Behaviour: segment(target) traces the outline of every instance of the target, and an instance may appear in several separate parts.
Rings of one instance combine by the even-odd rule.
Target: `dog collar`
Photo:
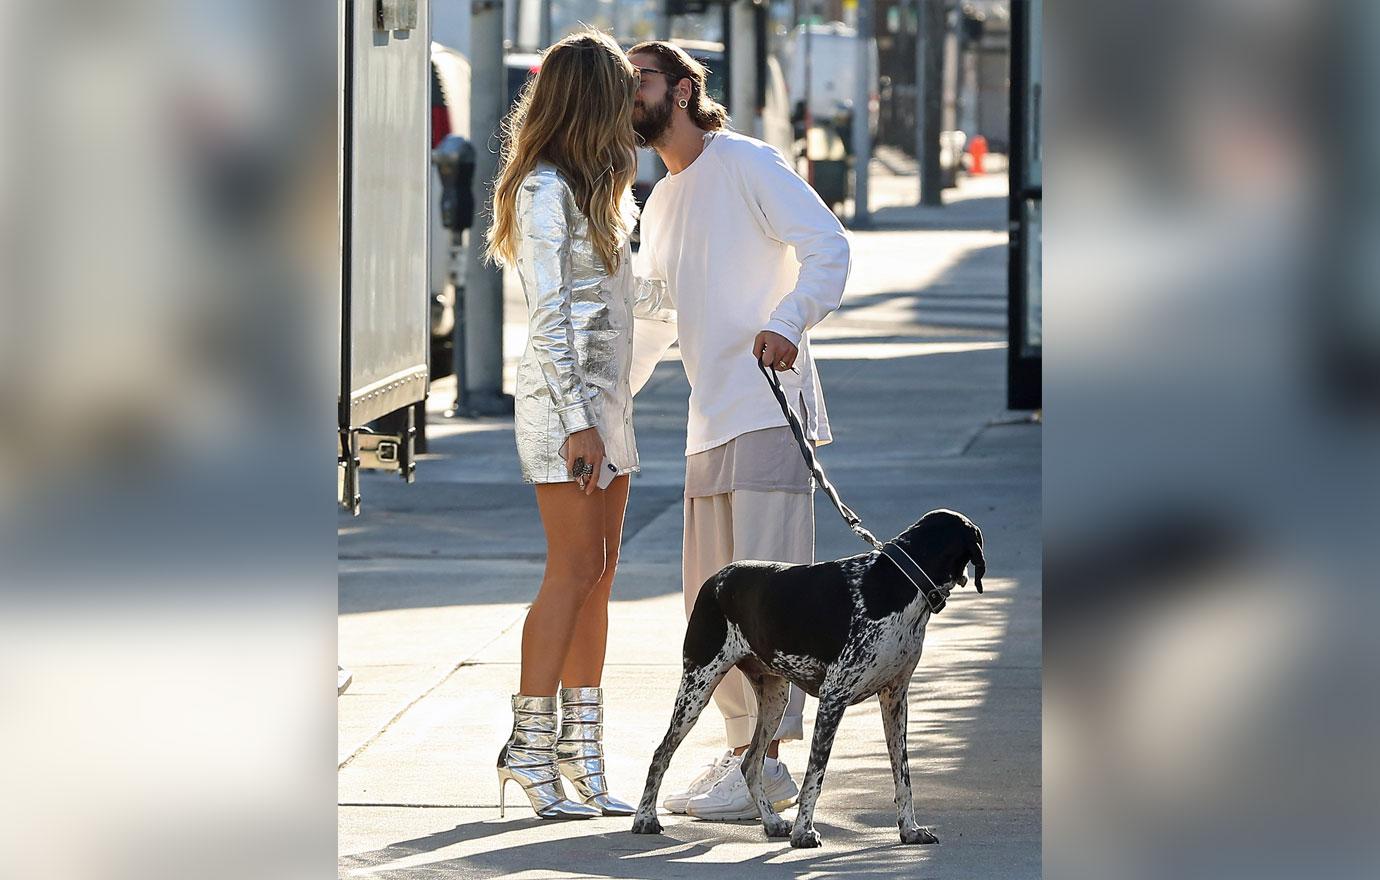
[[[879,550],[886,558],[890,559],[923,596],[932,614],[938,614],[945,606],[947,598],[935,583],[902,547],[893,540],[882,545]]]

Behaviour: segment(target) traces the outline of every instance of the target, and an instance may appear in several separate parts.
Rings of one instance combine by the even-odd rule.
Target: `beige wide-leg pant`
[[[703,583],[722,567],[734,561],[757,560],[812,564],[814,545],[813,494],[772,491],[736,490],[728,493],[685,499],[683,571],[685,607],[688,618]],[[753,689],[744,675],[734,667],[714,692],[714,700],[724,717],[728,748],[749,745],[757,722],[757,706]],[[777,732],[776,739],[802,739],[804,692],[792,686],[787,709]]]

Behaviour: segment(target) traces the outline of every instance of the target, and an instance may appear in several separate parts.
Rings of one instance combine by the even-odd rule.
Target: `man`
[[[704,581],[725,565],[745,558],[807,564],[813,561],[813,485],[780,408],[755,362],[780,372],[788,398],[808,408],[807,436],[820,445],[831,439],[818,378],[809,350],[807,331],[840,305],[849,269],[849,241],[838,220],[772,146],[725,129],[727,113],[705,93],[706,69],[674,44],[652,41],[633,46],[628,55],[641,77],[634,110],[634,127],[648,145],[657,151],[670,173],[656,185],[643,211],[639,274],[665,283],[678,312],[681,355],[691,387],[688,424],[683,575],[687,616]],[[663,804],[670,810],[708,819],[752,819],[758,816],[738,765],[756,726],[756,700],[747,679],[735,668],[713,694],[724,717],[729,751],[708,765],[687,791],[670,795]],[[803,692],[793,688],[786,714],[768,750],[764,778],[768,796],[779,809],[789,805],[798,791],[778,753],[780,739],[802,739]]]

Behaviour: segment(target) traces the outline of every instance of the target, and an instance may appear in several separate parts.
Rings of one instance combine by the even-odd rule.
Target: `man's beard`
[[[673,104],[671,95],[669,91],[664,101],[656,104],[643,104],[640,116],[634,115],[633,127],[636,133],[642,138],[645,145],[651,147],[656,145],[669,128],[672,120]]]

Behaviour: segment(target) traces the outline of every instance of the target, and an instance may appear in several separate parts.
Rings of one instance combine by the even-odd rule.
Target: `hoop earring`
[[[688,99],[679,99],[678,106],[682,109],[688,108]]]

